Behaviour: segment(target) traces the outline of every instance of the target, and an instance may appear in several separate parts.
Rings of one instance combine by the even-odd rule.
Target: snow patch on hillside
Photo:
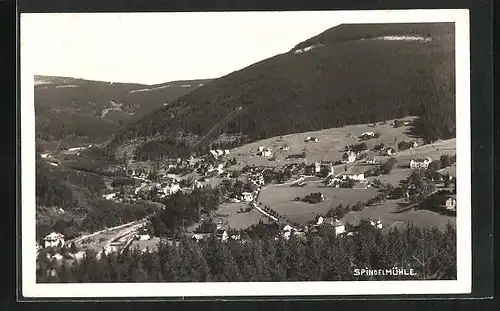
[[[322,47],[325,45],[321,44],[316,44],[318,45],[313,45],[305,47],[306,48],[298,49],[294,50],[294,54],[299,54],[304,53],[316,48]]]
[[[60,85],[56,86],[56,88],[69,88],[80,87],[77,85]]]
[[[432,41],[433,37],[414,36],[406,35],[404,36],[384,36],[366,39],[360,39],[363,40],[376,40],[395,41],[412,41],[425,42]]]

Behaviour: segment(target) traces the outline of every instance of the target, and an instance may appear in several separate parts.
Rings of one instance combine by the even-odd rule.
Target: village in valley
[[[410,222],[419,227],[444,227],[450,224],[454,226],[456,209],[455,139],[441,140],[427,143],[409,134],[413,117],[361,125],[352,125],[313,132],[290,134],[258,141],[231,149],[211,149],[203,154],[193,154],[185,158],[144,161],[128,159],[125,163],[108,168],[118,177],[108,180],[106,189],[102,189],[102,199],[118,203],[149,202],[163,209],[170,209],[164,204],[168,198],[181,195],[188,196],[209,189],[216,189],[221,201],[213,210],[202,211],[199,219],[168,234],[159,234],[151,217],[77,237],[67,238],[59,232],[53,232],[37,243],[37,250],[52,249],[46,256],[57,260],[64,258],[77,260],[83,258],[86,250],[93,248],[99,255],[120,252],[128,248],[153,251],[162,238],[172,243],[186,237],[200,242],[214,235],[222,241],[233,240],[245,241],[244,231],[256,226],[271,227],[276,239],[305,236],[323,231],[333,231],[338,237],[355,235],[361,222],[365,222],[382,231],[403,227]],[[62,153],[43,154],[42,158],[56,166],[63,162],[62,158],[86,156],[84,152],[97,146],[70,148]]]

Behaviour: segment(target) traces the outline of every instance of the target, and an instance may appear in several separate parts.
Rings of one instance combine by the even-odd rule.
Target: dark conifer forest
[[[222,242],[214,238],[201,242],[189,240],[181,240],[178,245],[174,243],[160,242],[156,251],[127,250],[121,254],[107,255],[100,259],[96,259],[95,254],[89,253],[79,262],[70,264],[67,260],[57,264],[46,259],[44,252],[40,254],[38,273],[38,282],[226,282],[255,281],[389,280],[434,279],[456,279],[456,231],[450,225],[443,231],[436,229],[421,229],[411,226],[404,229],[394,229],[386,234],[363,222],[354,236],[337,237],[331,232],[326,232],[320,235],[307,235],[303,238],[293,237],[288,240],[269,238],[250,238],[244,242],[231,240]],[[379,276],[354,274],[355,269],[380,269],[384,270],[394,268],[414,269],[414,275],[391,275]],[[56,274],[47,274],[46,270],[54,270]]]

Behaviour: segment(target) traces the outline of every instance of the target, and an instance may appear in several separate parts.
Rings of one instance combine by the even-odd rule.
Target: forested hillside
[[[289,52],[270,58],[218,79],[129,125],[119,134],[109,146],[111,150],[132,139],[140,138],[149,142],[153,136],[155,141],[139,149],[138,158],[146,158],[169,154],[181,147],[186,149],[206,147],[212,143],[237,144],[289,133],[309,131],[360,123],[367,123],[411,115],[421,116],[414,129],[415,134],[431,140],[452,137],[455,132],[455,86],[454,25],[450,23],[425,24],[339,25],[301,43]]]
[[[37,138],[40,143],[63,140],[63,143],[75,143],[101,141],[106,139],[119,128],[128,122],[139,118],[186,94],[208,82],[208,80],[175,81],[157,85],[148,85],[106,82],[60,77],[35,76],[35,105]]]

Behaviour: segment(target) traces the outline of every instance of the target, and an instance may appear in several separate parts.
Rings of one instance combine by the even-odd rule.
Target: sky
[[[155,84],[169,81],[220,77],[275,55],[287,52],[297,44],[326,30],[339,24],[339,14],[331,11],[317,11],[315,12],[260,12],[184,13],[49,13],[24,14],[21,17],[21,49],[27,49],[32,57],[32,70],[35,74],[70,77],[113,82],[127,82],[147,84]]]

